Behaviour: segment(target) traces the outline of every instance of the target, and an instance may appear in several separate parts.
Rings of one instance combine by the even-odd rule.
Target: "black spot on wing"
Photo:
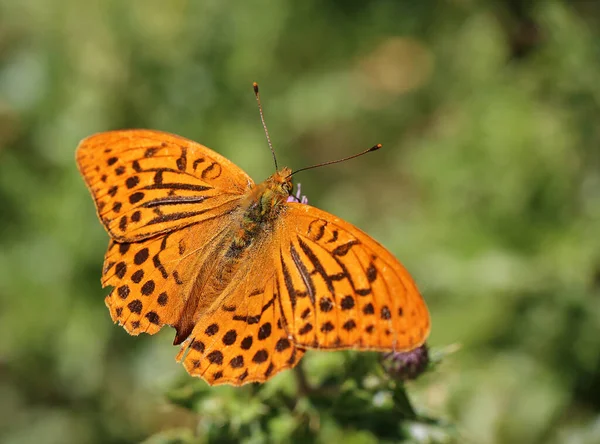
[[[159,254],[157,254],[153,256],[153,264],[156,269],[158,269],[164,279],[168,279],[168,274],[165,268],[162,264],[159,258]]]
[[[216,179],[221,175],[222,171],[220,164],[213,162],[207,167],[202,171],[201,176],[202,179]]]
[[[360,244],[361,243],[357,240],[355,239],[350,241],[335,248],[332,252],[333,255],[338,256],[345,256],[350,250],[354,245]]]
[[[316,219],[311,221],[308,227],[308,231],[307,235],[314,241],[318,241],[324,236],[325,230],[326,225],[327,227],[327,222],[322,219]]]
[[[192,165],[193,170],[196,171],[197,167],[200,163],[204,162],[204,158],[199,158],[195,160],[194,161]]]
[[[187,148],[183,147],[181,149],[181,155],[176,161],[177,167],[180,171],[184,172],[186,170],[187,162]]]

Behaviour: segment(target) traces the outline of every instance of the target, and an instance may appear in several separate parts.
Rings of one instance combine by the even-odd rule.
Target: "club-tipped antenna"
[[[346,157],[341,159],[330,161],[315,165],[299,169],[292,172],[288,177],[293,175],[299,172],[328,165],[339,163],[359,157],[370,152],[375,151],[383,147],[381,144],[378,144],[360,153]]]
[[[258,105],[260,116],[263,127],[268,143],[270,150],[271,150],[276,170],[278,170],[277,160],[271,141],[265,121],[261,103],[258,84],[254,81],[253,86],[256,98]]]

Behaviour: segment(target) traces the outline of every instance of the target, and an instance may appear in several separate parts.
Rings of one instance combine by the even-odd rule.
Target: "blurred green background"
[[[304,440],[356,443],[387,441],[491,443],[600,443],[600,25],[600,2],[455,0],[382,1],[242,1],[0,0],[0,440],[4,443],[217,442],[226,438],[262,443],[298,439],[297,430],[310,429]],[[343,164],[302,173],[297,178],[311,203],[358,225],[392,250],[414,275],[430,307],[433,325],[430,346],[458,349],[407,390],[417,411],[448,425],[433,432],[418,422],[407,433],[385,436],[349,417],[336,415],[296,393],[294,372],[284,372],[262,387],[212,388],[192,378],[174,361],[173,330],[134,339],[110,321],[99,279],[107,239],[73,159],[78,140],[97,131],[142,126],[180,134],[218,150],[260,182],[274,171],[251,88],[254,80],[260,84],[265,114],[280,164],[297,168],[352,154],[380,142],[385,149]],[[333,376],[347,378],[350,363],[375,362],[370,354],[311,352],[302,367],[313,384]],[[297,402],[292,409],[272,405],[283,392]],[[373,365],[359,374],[369,378]]]

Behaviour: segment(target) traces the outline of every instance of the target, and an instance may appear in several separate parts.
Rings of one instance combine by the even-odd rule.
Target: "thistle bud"
[[[429,358],[428,347],[424,344],[408,352],[392,352],[383,354],[382,360],[382,364],[390,376],[403,381],[415,379],[426,370],[430,362]]]

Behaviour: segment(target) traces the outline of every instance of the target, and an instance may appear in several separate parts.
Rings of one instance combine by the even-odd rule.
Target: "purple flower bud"
[[[383,354],[382,363],[387,372],[393,377],[405,381],[415,379],[426,370],[430,361],[427,344],[424,344],[408,352],[392,352]]]
[[[308,199],[305,195],[301,195],[301,185],[299,182],[297,185],[297,190],[296,195],[292,195],[287,198],[287,202],[299,202],[303,204],[307,204],[308,203]]]

